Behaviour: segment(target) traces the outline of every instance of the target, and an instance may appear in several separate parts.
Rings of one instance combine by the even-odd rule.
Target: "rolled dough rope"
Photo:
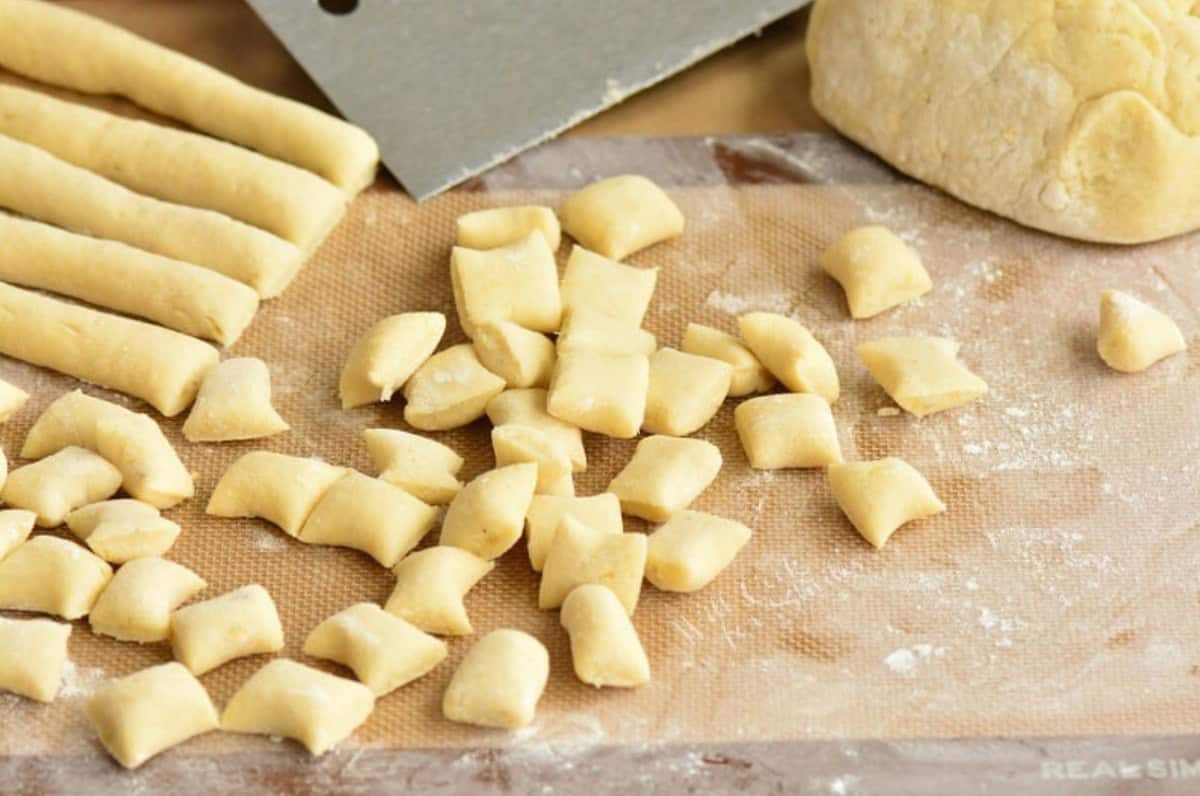
[[[364,130],[305,104],[257,89],[194,59],[168,49],[98,19],[53,4],[34,0],[0,0],[0,66],[36,80],[86,93],[122,95],[145,108],[186,123],[199,130],[312,171],[353,194],[372,182],[379,157],[377,144]]]
[[[192,401],[205,374],[218,363],[219,353],[213,346],[171,330],[60,301],[0,282],[0,354],[67,374],[83,380],[146,400],[165,416],[173,416],[184,410]]]
[[[141,249],[216,271],[253,287],[264,299],[276,296],[285,288],[303,263],[303,251],[281,238],[213,211],[168,203],[132,192],[118,184],[59,159],[41,149],[0,134],[0,199],[0,207],[71,231],[119,241]],[[0,42],[6,32],[0,21]]]
[[[96,239],[68,232],[49,225],[0,213],[0,280],[28,287],[55,292],[127,314],[141,317],[190,335],[214,340],[225,346],[235,342],[253,318],[259,303],[258,294],[249,286],[205,268],[155,255],[115,241]]]
[[[44,149],[59,158],[121,184],[134,191],[170,202],[213,210],[268,231],[308,251],[314,250],[345,213],[346,197],[340,189],[308,171],[207,136],[123,117],[14,86],[0,86],[0,133]]]

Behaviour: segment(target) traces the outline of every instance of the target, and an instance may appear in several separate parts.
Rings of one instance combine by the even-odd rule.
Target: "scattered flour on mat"
[[[930,644],[920,643],[909,647],[897,648],[883,659],[883,664],[894,673],[903,674],[911,673],[921,664],[932,658],[941,657],[946,653],[946,647],[936,647]]]
[[[707,306],[730,315],[738,315],[752,311],[763,311],[788,314],[794,305],[794,294],[790,292],[759,293],[744,295],[729,293],[719,290],[712,290],[704,300]]]
[[[271,553],[281,552],[286,550],[288,546],[288,542],[282,537],[278,533],[263,529],[259,529],[256,534],[254,541],[255,549],[260,552]]]
[[[101,669],[89,667],[80,667],[70,660],[66,660],[63,669],[61,687],[58,696],[65,699],[81,698],[90,696],[96,688],[106,677],[106,673]]]

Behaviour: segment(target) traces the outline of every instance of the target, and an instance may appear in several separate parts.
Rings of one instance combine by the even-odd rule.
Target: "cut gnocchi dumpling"
[[[715,445],[704,440],[656,435],[639,440],[632,458],[610,484],[608,490],[618,496],[623,513],[656,522],[666,521],[676,512],[688,507],[715,479],[722,465],[722,455]]]
[[[7,555],[28,539],[35,525],[37,515],[34,512],[20,509],[11,509],[7,510],[0,510],[0,560],[4,559]]]
[[[932,516],[946,510],[946,506],[937,496],[924,476],[908,463],[898,458],[890,457],[879,460],[838,464],[828,467],[828,474],[833,496],[846,516],[863,537],[877,549],[881,548],[898,528],[911,521]]]
[[[836,401],[840,393],[839,379],[834,363],[827,351],[805,327],[793,319],[776,313],[754,312],[739,317],[740,333],[747,346],[760,362],[790,391],[815,393],[831,403]]]
[[[237,658],[256,654],[276,652],[284,647],[284,633],[274,601],[262,585],[250,584],[210,599],[180,608],[172,614],[170,635],[174,657],[196,675],[201,675]]]
[[[225,707],[220,724],[223,731],[284,737],[299,741],[313,755],[321,755],[348,737],[367,720],[374,707],[374,695],[368,687],[358,682],[326,673],[285,658],[271,660],[244,682]]]
[[[886,227],[873,225],[856,228],[847,233],[824,252],[820,261],[822,268],[841,285],[845,293],[851,316],[856,319],[869,318],[927,293],[932,287],[932,282],[915,251]]]
[[[305,654],[338,662],[350,668],[361,682],[378,698],[425,675],[445,659],[448,653],[445,642],[427,634],[398,616],[388,612],[373,603],[360,603],[351,606],[324,620],[306,638],[303,649]]]
[[[612,533],[591,528],[566,513],[562,519],[546,556],[539,588],[538,605],[541,610],[551,610],[559,607],[571,591],[582,584],[595,583],[611,589],[616,595],[627,613],[632,616],[637,604],[644,575],[647,552],[647,537],[639,533]]]
[[[656,350],[657,342],[653,334],[637,326],[594,309],[579,307],[566,314],[556,342],[557,355],[561,356],[577,352],[588,352],[613,355],[650,355]]]
[[[558,214],[564,230],[582,245],[607,257],[618,260],[652,245],[681,235],[685,224],[683,213],[660,187],[642,175],[622,175],[595,182],[568,196],[559,209]]]
[[[596,584],[584,584],[573,589],[561,606],[560,621],[568,633],[574,671],[580,681],[598,687],[634,687],[649,682],[650,668],[647,656],[631,620],[617,596],[607,587]]]
[[[0,379],[0,423],[6,422],[24,406],[29,397],[28,393],[14,385]]]
[[[590,312],[609,317],[626,326],[636,328],[641,326],[656,286],[657,268],[639,268],[620,263],[579,246],[574,246],[565,269],[561,285],[564,314],[569,315],[578,312]]]
[[[44,619],[8,619],[0,616],[0,691],[8,691],[36,701],[48,703],[54,700],[61,686],[63,670],[68,660],[68,640],[71,633],[71,625]]]
[[[987,391],[987,384],[958,361],[959,342],[947,338],[929,337],[893,337],[873,340],[860,344],[856,349],[859,356],[880,386],[901,408],[918,417],[958,407],[977,399]]]
[[[613,493],[602,493],[588,497],[578,497],[547,495],[535,495],[526,514],[526,543],[532,569],[538,572],[542,571],[545,560],[563,517],[569,514],[588,527],[600,531],[615,534],[623,533],[623,523],[619,499]]]
[[[0,609],[45,613],[72,620],[86,616],[112,576],[112,568],[101,559],[75,543],[51,536],[36,536],[19,545],[0,562]]]
[[[537,482],[535,488],[536,494],[560,494],[573,495],[572,464],[567,454],[558,446],[553,438],[536,428],[517,425],[494,426],[491,437],[496,467],[529,462],[537,465]]]
[[[208,372],[200,387],[187,419],[182,428],[183,435],[191,442],[220,442],[263,438],[287,431],[290,427],[273,407],[269,369],[264,361],[255,357],[237,357],[224,360]]]
[[[403,389],[407,403],[404,410],[404,420],[415,428],[426,431],[448,430],[469,424],[483,415],[489,401],[504,390],[506,381],[485,368],[479,360],[471,344],[460,344],[446,349],[430,357],[413,375]]]
[[[494,426],[517,425],[534,428],[553,438],[558,446],[566,452],[572,463],[573,472],[586,471],[587,461],[580,428],[555,417],[547,412],[547,391],[543,389],[516,389],[505,391],[489,401],[486,408],[487,416]]]
[[[488,321],[509,320],[527,329],[543,332],[556,332],[561,322],[562,306],[554,254],[541,232],[533,229],[523,240],[501,247],[482,251],[458,246],[452,250],[450,270],[452,287],[461,328],[469,338],[473,338],[478,324]]]
[[[526,329],[510,321],[487,321],[477,325],[473,344],[477,355],[484,367],[504,380],[507,386],[515,388],[545,387],[548,383],[555,359],[555,344],[544,334]]]
[[[559,355],[547,395],[547,411],[554,416],[585,430],[617,438],[632,438],[638,435],[644,419],[649,382],[649,362],[646,356],[639,354],[612,355],[587,351],[575,351]]]
[[[404,558],[394,569],[397,580],[394,588],[385,606],[385,610],[409,622],[424,631],[439,635],[468,635],[474,632],[464,605],[465,595],[486,575],[494,568],[495,564],[460,548],[438,545],[417,551]]]
[[[701,512],[681,511],[649,535],[645,578],[662,591],[681,592],[694,592],[707,585],[730,564],[752,535],[750,529],[741,523]]]
[[[525,205],[492,208],[475,211],[459,216],[456,222],[456,242],[458,246],[479,250],[498,248],[522,241],[535,230],[542,234],[552,252],[557,250],[561,242],[561,227],[558,219],[552,208],[536,205]]]
[[[514,729],[531,724],[549,676],[549,654],[542,643],[526,633],[511,629],[497,629],[484,636],[466,653],[452,677],[443,697],[443,715],[451,721],[501,729]]]
[[[442,526],[438,544],[463,548],[488,561],[497,558],[513,546],[521,535],[525,515],[535,491],[538,475],[538,465],[531,463],[521,463],[502,467],[483,473],[467,484],[449,505]]]
[[[181,605],[206,587],[206,581],[187,567],[158,557],[147,557],[133,560],[120,567],[97,599],[89,615],[89,623],[93,632],[123,641],[146,643],[164,641],[169,638],[172,613]]]
[[[297,536],[309,515],[329,488],[346,473],[346,469],[311,458],[298,457],[266,451],[253,451],[242,456],[227,469],[215,487],[206,509],[207,514],[223,517],[258,517],[275,524],[290,536]]]
[[[89,504],[73,511],[66,518],[66,524],[75,536],[85,542],[92,551],[109,563],[120,564],[139,558],[162,555],[173,546],[181,531],[178,524],[162,516],[157,508],[141,501],[130,499],[116,499]]]
[[[1129,373],[1142,371],[1160,360],[1185,350],[1186,344],[1178,326],[1165,314],[1127,293],[1115,290],[1106,290],[1101,293],[1099,331],[1097,347],[1099,355],[1107,365],[1117,371]]]
[[[447,446],[416,434],[398,430],[377,428],[364,430],[363,435],[370,456],[382,480],[400,487],[418,499],[434,505],[447,504],[461,490],[462,484],[456,477],[464,464],[463,458]]]
[[[649,433],[685,436],[697,431],[714,417],[728,395],[734,369],[727,363],[717,359],[685,353],[669,348],[661,348],[649,357],[649,381],[643,428]]]
[[[344,410],[372,403],[388,401],[435,351],[445,332],[446,317],[440,312],[410,312],[387,317],[375,323],[356,343],[349,353],[339,380],[339,396]]]
[[[10,473],[0,493],[0,499],[13,507],[32,511],[37,515],[36,524],[40,527],[50,528],[60,526],[71,511],[81,506],[108,498],[120,488],[122,479],[120,471],[106,460],[90,450],[77,447],[67,447],[45,458],[18,468]]]
[[[735,409],[735,427],[751,467],[762,470],[821,467],[843,461],[836,427],[830,405],[822,398],[814,394],[796,393],[755,397],[742,403]]]
[[[776,380],[741,340],[733,335],[701,324],[689,323],[681,347],[682,352],[716,359],[726,362],[733,368],[729,397],[738,397],[767,391],[775,385]]]

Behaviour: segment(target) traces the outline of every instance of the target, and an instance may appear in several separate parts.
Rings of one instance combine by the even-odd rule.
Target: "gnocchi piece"
[[[924,476],[908,463],[898,458],[890,457],[878,460],[831,465],[827,470],[833,496],[846,516],[863,537],[877,549],[882,548],[894,532],[901,526],[911,521],[932,516],[945,511],[947,507],[937,496]]]
[[[172,613],[181,605],[206,587],[206,581],[190,569],[177,563],[157,557],[147,557],[134,560],[120,567],[96,601],[89,616],[89,623],[93,632],[120,640],[141,643],[164,641],[169,639]]]
[[[541,233],[552,253],[559,248],[561,241],[561,229],[558,218],[552,209],[546,206],[524,205],[492,208],[475,211],[459,216],[456,223],[456,242],[458,246],[479,250],[493,249],[520,242],[535,230]]]
[[[791,392],[816,393],[831,404],[839,398],[840,389],[838,376],[833,360],[825,349],[802,324],[792,319],[776,313],[754,312],[739,317],[740,333],[747,346],[763,365]]]
[[[161,516],[158,509],[147,503],[131,499],[118,499],[93,503],[72,511],[66,518],[67,525],[76,536],[87,544],[92,551],[109,563],[122,564],[137,558],[162,555],[172,547],[181,531],[179,525]]]
[[[469,424],[483,415],[488,402],[505,389],[505,381],[485,368],[479,360],[471,344],[460,344],[446,349],[432,356],[415,372],[404,387],[404,395],[407,401],[404,411],[404,420],[415,428],[426,431],[448,430]]]
[[[399,487],[382,480],[351,471],[326,491],[303,525],[298,537],[301,542],[347,547],[365,552],[385,567],[392,567],[428,533],[436,520],[436,509],[412,496]]]
[[[580,429],[551,415],[547,410],[547,391],[542,389],[507,390],[489,401],[486,410],[488,418],[494,426],[517,425],[534,428],[553,438],[558,446],[566,452],[572,463],[573,472],[586,471],[587,460]]]
[[[732,335],[714,328],[689,322],[681,347],[683,352],[725,361],[733,368],[729,397],[739,397],[769,391],[777,381],[741,340]]]
[[[221,729],[230,732],[288,737],[298,741],[314,756],[321,755],[348,737],[367,720],[374,707],[374,694],[363,684],[329,674],[288,659],[280,658],[268,662],[247,680],[229,701],[221,718]]]
[[[462,488],[462,484],[456,477],[464,464],[463,458],[447,446],[419,435],[398,430],[377,428],[364,430],[363,435],[370,456],[382,480],[400,487],[418,499],[431,504],[439,505],[449,503]]]
[[[681,235],[684,229],[684,218],[680,210],[661,188],[645,177],[637,175],[622,175],[598,181],[575,192],[564,201],[558,213],[564,230],[582,245],[612,259],[620,260],[646,247]]]
[[[444,642],[427,634],[398,616],[388,612],[373,603],[360,603],[351,606],[326,619],[313,630],[305,640],[303,650],[305,654],[338,662],[350,668],[361,682],[369,688],[376,697],[382,696],[425,675],[446,658],[448,651]]]
[[[0,617],[0,691],[8,691],[36,701],[47,703],[52,702],[58,694],[61,685],[63,670],[68,659],[68,641],[71,631],[71,625],[44,619],[17,620]]]
[[[507,386],[516,388],[545,387],[548,383],[555,359],[555,344],[544,334],[526,329],[510,321],[489,321],[478,324],[473,344],[477,355],[484,367],[504,380]]]
[[[6,422],[20,410],[28,400],[29,396],[25,391],[6,381],[0,379],[0,423]]]
[[[535,495],[526,516],[526,542],[532,569],[538,572],[542,571],[546,556],[553,542],[563,517],[569,515],[590,528],[607,533],[618,534],[624,532],[619,499],[613,493],[602,493],[589,497],[577,497],[546,495]]]
[[[11,509],[7,510],[0,510],[0,560],[4,559],[7,555],[28,539],[34,527],[37,515],[33,512],[19,509]]]
[[[112,568],[101,559],[78,545],[53,536],[36,536],[22,543],[0,562],[0,609],[46,613],[72,620],[86,616],[112,576]]]
[[[649,433],[685,436],[698,430],[714,417],[728,395],[734,369],[727,363],[717,359],[685,353],[669,348],[661,348],[649,357],[649,381],[643,429]]]
[[[543,610],[557,609],[574,588],[583,584],[594,583],[607,587],[615,593],[627,613],[632,616],[637,604],[645,569],[647,550],[647,536],[639,533],[612,533],[589,527],[567,513],[562,519],[548,551],[543,567],[538,596],[538,607]]]
[[[172,614],[170,635],[174,656],[194,674],[201,675],[237,658],[256,654],[276,652],[284,647],[284,633],[274,601],[262,585],[250,584],[210,599],[180,608]]]
[[[741,549],[750,540],[751,530],[741,523],[701,512],[681,511],[649,535],[646,568],[646,577],[658,590],[674,592],[694,592],[707,585],[730,564]]]
[[[849,231],[825,251],[820,260],[821,267],[844,289],[851,316],[856,319],[869,318],[923,295],[932,288],[932,282],[917,253],[907,244],[884,226],[864,226]]]
[[[452,721],[493,728],[514,729],[526,726],[532,722],[549,676],[549,655],[543,644],[532,636],[514,629],[497,629],[484,636],[469,649],[452,677],[443,697],[443,716]]]
[[[464,604],[465,595],[486,575],[495,567],[494,562],[483,559],[463,549],[439,545],[417,551],[404,558],[394,569],[397,581],[384,609],[427,632],[440,635],[470,635],[473,631]]]
[[[322,497],[346,472],[345,468],[334,466],[315,459],[291,456],[267,451],[255,451],[243,455],[227,469],[215,487],[205,511],[212,516],[241,518],[258,517],[275,524],[290,536],[297,536],[306,520]]]
[[[349,353],[339,381],[339,395],[343,410],[373,403],[388,401],[433,354],[445,333],[446,317],[440,312],[410,312],[387,317],[375,323],[356,343]]]
[[[160,752],[219,727],[218,714],[202,684],[180,664],[172,662],[151,667],[122,678],[111,680],[99,688],[86,704],[85,712],[105,748],[114,759],[128,769],[136,768]]]
[[[83,448],[67,447],[43,459],[21,467],[10,473],[0,493],[0,498],[12,507],[30,510],[37,514],[36,524],[40,527],[58,527],[73,509],[111,496],[120,488],[122,477],[117,468],[93,452]]]
[[[559,356],[576,352],[588,352],[617,355],[636,354],[649,356],[656,350],[657,342],[653,334],[636,326],[593,309],[581,307],[572,310],[566,315],[557,340],[557,352]]]
[[[825,467],[843,460],[835,422],[829,404],[816,394],[796,393],[755,397],[740,404],[735,411],[736,430],[751,467],[755,469],[768,470],[787,468]]]
[[[481,474],[465,486],[449,505],[443,523],[438,544],[459,547],[487,560],[495,559],[511,548],[521,536],[524,518],[535,491],[539,467],[532,463],[521,463],[498,468]]]
[[[932,337],[893,337],[873,340],[860,344],[856,349],[859,356],[878,383],[901,408],[918,417],[958,407],[977,399],[987,391],[987,384],[963,365],[957,358],[960,344],[952,339]]]
[[[656,522],[666,521],[676,512],[688,507],[715,479],[722,465],[722,455],[716,446],[704,440],[656,435],[640,439],[630,461],[610,483],[608,491],[618,495],[623,513]]]
[[[456,246],[452,250],[450,272],[455,304],[462,329],[469,338],[473,338],[478,324],[488,321],[509,320],[527,329],[543,332],[555,332],[560,326],[562,309],[557,270],[554,254],[541,232],[533,229],[524,239],[508,245],[483,251]]]
[[[1144,370],[1160,360],[1185,350],[1186,344],[1178,326],[1165,314],[1127,293],[1115,290],[1106,290],[1101,293],[1099,331],[1097,347],[1099,355],[1109,367],[1120,372],[1131,373]]]
[[[566,314],[583,311],[595,312],[611,318],[628,327],[641,327],[656,286],[658,268],[638,268],[620,263],[579,246],[574,246],[567,263],[561,285],[563,308]]]
[[[559,355],[547,395],[547,409],[553,416],[586,430],[616,438],[632,438],[638,435],[644,419],[649,382],[649,362],[646,356],[639,354],[612,355],[587,351],[576,351]]]
[[[209,372],[202,383],[188,417],[182,428],[185,438],[192,442],[220,442],[263,438],[287,431],[290,427],[272,406],[270,376],[267,364],[257,357],[238,357],[224,360]]]
[[[617,596],[607,587],[596,584],[585,584],[574,588],[563,602],[559,619],[569,636],[574,671],[580,681],[596,687],[634,687],[649,682],[650,670],[648,659],[634,626]]]
[[[497,468],[528,462],[537,465],[537,482],[535,488],[535,494],[562,494],[573,495],[572,464],[566,453],[556,444],[554,439],[536,428],[516,425],[506,425],[493,428],[491,438]]]

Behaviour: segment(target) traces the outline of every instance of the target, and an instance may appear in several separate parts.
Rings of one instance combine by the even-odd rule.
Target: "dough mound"
[[[1099,2],[1031,0],[818,0],[809,24],[807,47],[813,77],[812,100],[818,111],[840,131],[904,171],[968,202],[1030,226],[1082,240],[1139,244],[1200,228],[1200,43],[1200,18],[1192,0],[1106,0]]]

